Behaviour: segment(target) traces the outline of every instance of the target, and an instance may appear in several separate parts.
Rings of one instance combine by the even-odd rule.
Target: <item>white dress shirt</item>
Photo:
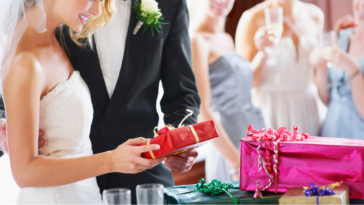
[[[117,83],[121,68],[124,55],[125,46],[130,17],[131,7],[132,0],[116,0],[115,2],[117,9],[115,15],[111,21],[107,26],[103,28],[97,29],[94,35],[95,42],[99,60],[104,79],[109,96],[111,98]]]

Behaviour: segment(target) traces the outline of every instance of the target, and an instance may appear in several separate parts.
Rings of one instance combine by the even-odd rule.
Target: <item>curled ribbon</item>
[[[237,205],[237,201],[236,197],[235,197],[228,192],[228,189],[240,189],[239,187],[235,187],[231,184],[227,183],[223,183],[220,181],[216,179],[212,180],[210,184],[206,185],[203,183],[205,183],[205,179],[203,178],[202,177],[196,185],[197,190],[183,193],[177,195],[179,195],[197,192],[201,192],[208,195],[212,196],[216,196],[220,195],[225,194],[225,193],[229,195],[233,201],[235,205]]]
[[[154,137],[157,137],[159,135],[158,132],[156,132],[157,129],[162,128],[162,129],[167,127],[169,130],[173,130],[176,129],[173,125],[167,124],[169,125],[160,126],[156,126],[153,131],[154,133]],[[180,128],[185,126],[182,123],[189,117],[193,115],[193,111],[189,109],[185,110],[189,113],[184,117],[180,123],[177,128]]]
[[[155,127],[153,131],[154,133],[154,137],[160,136],[159,135],[161,130],[166,129],[166,131],[168,131],[176,129],[173,125],[167,124],[169,125],[159,126]],[[193,115],[193,111],[189,109],[187,109],[188,114],[184,117],[180,123],[177,128],[180,128],[185,126],[182,123],[189,117]],[[195,130],[192,125],[189,125],[188,127],[194,136],[196,141],[196,144],[200,142],[199,138]],[[171,155],[176,155],[180,153],[185,152],[192,150],[193,149],[189,149],[174,153]],[[149,151],[152,158],[155,159],[156,159],[153,153],[153,151]],[[150,139],[147,143],[149,145],[150,143]],[[160,132],[156,132],[157,129],[159,129],[159,131]],[[162,128],[160,129],[158,128]]]
[[[307,197],[316,196],[317,196],[316,200],[316,204],[319,205],[319,197],[322,196],[328,195],[332,195],[336,194],[331,190],[334,188],[338,186],[342,183],[342,181],[340,182],[336,182],[338,183],[331,184],[324,186],[318,186],[317,184],[313,183],[310,184],[310,187],[312,188],[306,187],[304,187],[304,193]]]
[[[255,130],[250,124],[248,127],[247,136],[251,137],[258,142],[257,153],[258,153],[257,162],[257,168],[258,166],[257,173],[258,179],[256,182],[256,188],[254,198],[262,198],[262,192],[268,189],[272,185],[274,180],[275,186],[275,191],[277,194],[278,186],[278,155],[279,153],[278,149],[278,145],[280,141],[300,141],[308,138],[308,134],[304,133],[298,134],[298,126],[293,126],[293,132],[286,131],[287,127],[281,127],[276,131],[270,128],[266,129],[259,130]],[[259,172],[263,169],[265,173],[269,179],[268,184],[263,187],[264,188],[259,188],[260,184],[260,176]],[[274,164],[272,168],[272,166],[269,148],[271,146],[270,142],[274,143],[273,144],[274,151],[273,160]],[[260,153],[260,149],[266,144],[266,159],[262,158]]]

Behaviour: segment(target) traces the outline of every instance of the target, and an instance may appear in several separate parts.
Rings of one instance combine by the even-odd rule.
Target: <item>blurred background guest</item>
[[[328,107],[328,113],[322,129],[322,136],[341,138],[364,139],[364,80],[363,76],[364,70],[364,0],[353,0],[353,10],[354,18],[350,16],[346,16],[338,21],[335,26],[336,30],[343,28],[339,33],[338,48],[332,47],[318,48],[313,51],[310,58],[312,64],[317,68],[316,83],[318,87],[319,94],[322,100]],[[328,68],[328,63],[334,64],[333,67]],[[353,26],[356,28],[345,28]]]
[[[236,48],[238,54],[252,62],[253,76],[253,85],[256,89],[253,102],[261,109],[267,126],[276,129],[281,126],[289,127],[290,128],[294,125],[300,125],[300,130],[311,135],[315,135],[319,134],[320,122],[317,104],[317,91],[313,83],[314,73],[314,68],[309,61],[309,54],[315,47],[319,45],[319,37],[324,28],[324,16],[321,10],[317,6],[297,0],[267,0],[244,12],[239,23],[236,34]],[[269,28],[265,26],[265,10],[268,8],[272,10],[281,7],[283,11],[282,23]],[[268,64],[268,59],[276,60]]]
[[[240,163],[240,139],[246,135],[248,125],[251,124],[256,128],[264,128],[264,122],[260,110],[252,106],[250,93],[253,78],[250,63],[235,53],[235,47],[232,37],[224,32],[221,23],[231,10],[235,0],[199,0],[192,6],[194,11],[198,10],[193,15],[191,29],[193,67],[197,82],[199,94],[202,100],[200,110],[200,121],[209,120],[214,120],[216,124],[220,137],[212,142],[213,146],[209,149],[206,158],[206,177],[208,182],[215,178],[224,182],[238,179]]]
[[[338,19],[335,23],[334,27],[334,31],[338,33],[342,30],[347,28],[351,28],[357,26],[358,24],[358,20],[354,18],[351,14],[344,16]],[[352,10],[355,12],[355,9]]]

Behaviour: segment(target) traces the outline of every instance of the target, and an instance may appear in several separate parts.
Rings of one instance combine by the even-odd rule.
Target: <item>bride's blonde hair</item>
[[[83,28],[84,29],[80,32],[75,32],[70,29],[70,36],[73,41],[79,46],[82,47],[86,45],[87,44],[89,44],[92,49],[93,44],[92,37],[93,34],[96,29],[104,27],[110,22],[113,17],[115,12],[116,12],[116,8],[114,2],[114,0],[102,0],[101,3],[101,11],[99,16],[91,16],[87,23]],[[62,41],[63,39],[62,33],[63,28],[63,24],[60,31],[61,37]],[[87,42],[83,41],[81,43],[80,39],[87,39]]]

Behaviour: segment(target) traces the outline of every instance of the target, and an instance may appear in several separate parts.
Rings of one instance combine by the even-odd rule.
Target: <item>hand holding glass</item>
[[[321,35],[320,44],[320,45],[322,48],[327,47],[335,47],[337,45],[336,40],[336,33],[333,31],[327,31],[329,32],[325,32]],[[330,68],[332,67],[332,63],[330,62],[328,62],[327,65],[328,68]]]
[[[282,36],[283,30],[283,9],[280,7],[276,8],[265,8],[265,22],[268,33],[272,35],[274,38],[273,42],[276,46],[278,44]],[[268,65],[273,65],[277,64],[277,60],[274,56],[273,51],[269,52],[269,51],[267,52],[271,54],[267,62]]]

